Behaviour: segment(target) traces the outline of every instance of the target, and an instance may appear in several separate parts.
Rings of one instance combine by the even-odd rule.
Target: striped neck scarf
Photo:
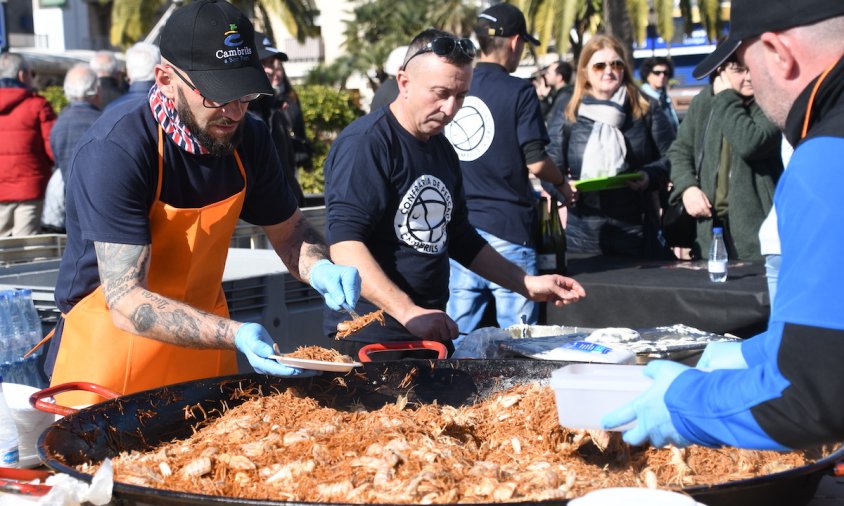
[[[200,144],[180,118],[177,111],[174,103],[161,92],[155,83],[151,88],[148,95],[151,110],[155,119],[162,128],[164,133],[178,146],[183,150],[192,154],[208,154],[209,150]]]

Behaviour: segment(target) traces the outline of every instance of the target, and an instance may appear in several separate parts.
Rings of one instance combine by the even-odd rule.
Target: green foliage
[[[299,179],[305,193],[322,193],[324,189],[323,165],[331,144],[336,137],[338,133],[363,112],[355,105],[354,98],[350,92],[322,85],[307,85],[297,88],[308,138],[312,140],[314,150],[313,163],[315,169],[311,172],[300,172]]]
[[[54,85],[45,88],[39,92],[40,95],[47,99],[57,115],[69,103],[64,94],[63,87],[61,86]]]

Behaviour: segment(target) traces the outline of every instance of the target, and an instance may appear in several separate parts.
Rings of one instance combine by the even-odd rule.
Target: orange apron
[[[79,381],[96,383],[122,394],[126,394],[180,382],[237,373],[236,353],[231,350],[185,348],[119,330],[113,323],[101,285],[71,309],[66,316],[51,385]],[[158,127],[158,181],[155,199],[150,213],[151,255],[148,276],[148,289],[171,299],[181,301],[195,308],[224,317],[229,317],[224,291],[221,283],[230,241],[236,226],[245,197],[247,178],[238,152],[233,153],[244,182],[243,189],[230,197],[201,208],[175,208],[160,201],[164,159],[162,129]],[[100,402],[103,398],[90,392],[70,392],[57,395],[57,403],[66,406],[80,406]]]

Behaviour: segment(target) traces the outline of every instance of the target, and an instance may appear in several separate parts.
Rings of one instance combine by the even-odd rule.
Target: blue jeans
[[[522,322],[523,315],[529,325],[538,323],[539,305],[517,293],[504,288],[472,272],[451,259],[451,269],[449,286],[450,296],[447,306],[447,313],[458,325],[461,332],[467,333],[476,330],[490,301],[495,303],[498,327],[505,328]],[[483,231],[477,231],[505,258],[517,265],[530,275],[537,275],[536,254],[534,248],[513,244]],[[456,339],[455,345],[459,344],[460,339]]]

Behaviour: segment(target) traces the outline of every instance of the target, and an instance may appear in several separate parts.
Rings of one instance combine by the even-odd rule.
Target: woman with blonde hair
[[[627,182],[623,187],[578,193],[577,202],[572,204],[568,212],[567,235],[569,252],[639,257],[656,257],[666,255],[667,249],[660,243],[658,192],[667,186],[669,169],[666,153],[674,139],[674,131],[667,116],[654,100],[642,95],[635,83],[624,47],[616,38],[605,35],[595,35],[584,46],[577,65],[575,88],[560,129],[550,133],[549,154],[556,164],[568,172],[570,182],[626,174],[637,174],[639,178]]]

